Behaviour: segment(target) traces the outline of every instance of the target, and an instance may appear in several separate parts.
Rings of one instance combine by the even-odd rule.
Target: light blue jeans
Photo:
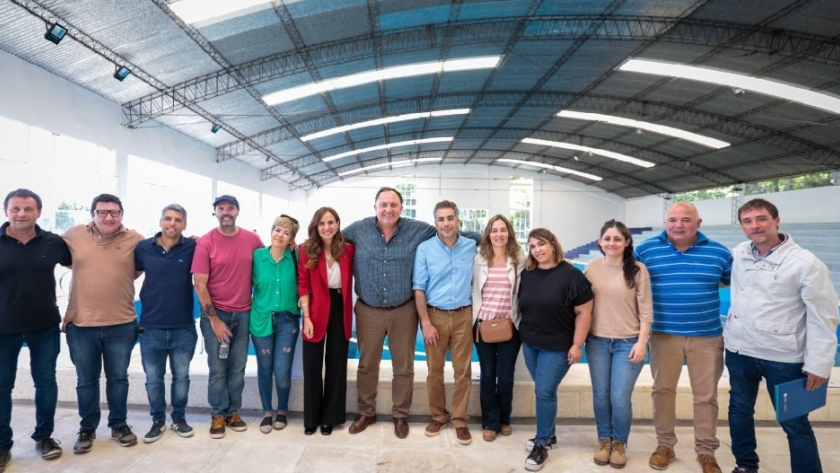
[[[295,350],[300,330],[300,316],[289,312],[272,312],[272,321],[273,333],[264,337],[251,336],[256,353],[258,376],[258,386],[263,412],[272,412],[272,377],[276,386],[278,400],[277,411],[282,412],[287,412],[291,386],[291,373]]]
[[[590,334],[586,343],[587,362],[590,370],[593,393],[593,404],[598,435],[598,439],[610,438],[627,444],[632,420],[632,405],[631,398],[635,383],[645,362],[631,363],[628,356],[632,348],[637,342],[639,338],[615,339],[599,337]]]
[[[540,349],[523,342],[522,347],[526,365],[535,384],[537,431],[534,443],[538,445],[546,446],[551,436],[555,436],[555,425],[557,410],[557,389],[570,367],[567,360],[568,352]]]

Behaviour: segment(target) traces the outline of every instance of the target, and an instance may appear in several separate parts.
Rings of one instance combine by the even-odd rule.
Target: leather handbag
[[[508,318],[502,318],[500,319],[492,319],[480,321],[477,329],[479,333],[481,340],[487,343],[496,343],[508,341],[512,338],[514,326],[512,320]]]

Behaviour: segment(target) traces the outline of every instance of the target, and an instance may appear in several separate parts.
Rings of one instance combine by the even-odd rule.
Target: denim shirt
[[[821,377],[830,375],[837,349],[838,299],[826,266],[809,251],[801,249],[788,234],[782,245],[771,254],[757,260],[753,254],[750,242],[741,243],[732,250],[733,260],[731,292],[731,305],[724,333],[726,350],[760,359],[788,363],[804,363],[803,370]]]
[[[386,243],[384,234],[377,224],[375,216],[356,221],[341,231],[347,240],[351,242],[356,248],[353,266],[355,292],[364,303],[373,307],[390,307],[402,305],[412,297],[412,276],[416,250],[420,243],[436,235],[436,229],[428,223],[403,217],[399,218],[396,230]]]

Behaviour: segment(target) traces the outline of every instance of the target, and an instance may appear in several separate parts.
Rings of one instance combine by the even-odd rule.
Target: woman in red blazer
[[[348,349],[352,331],[352,262],[355,248],[346,241],[340,230],[340,218],[333,208],[323,207],[316,211],[308,227],[308,238],[299,253],[298,278],[298,289],[303,316],[304,423],[305,435],[312,435],[320,424],[322,435],[330,435],[334,426],[346,422],[346,394]],[[325,375],[322,381],[322,370],[325,366]]]

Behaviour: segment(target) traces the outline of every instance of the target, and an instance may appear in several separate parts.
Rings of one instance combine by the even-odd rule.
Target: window
[[[416,207],[417,203],[416,198],[416,175],[412,174],[398,177],[394,188],[399,191],[403,198],[403,209],[401,217],[416,218]]]
[[[0,151],[0,188],[6,191],[23,187],[32,190],[42,198],[44,206],[38,223],[44,229],[60,233],[75,224],[90,222],[89,206],[93,196],[102,193],[117,194],[116,157],[115,151],[75,138],[57,134],[23,123],[0,117],[0,139],[5,144]]]
[[[510,175],[510,219],[516,234],[516,239],[523,247],[527,247],[527,237],[531,227],[531,222],[533,195],[533,180],[519,176]]]
[[[483,209],[479,210],[475,209],[460,209],[460,219],[462,223],[461,230],[465,232],[476,232],[480,234],[483,232],[488,220],[488,211]]]

